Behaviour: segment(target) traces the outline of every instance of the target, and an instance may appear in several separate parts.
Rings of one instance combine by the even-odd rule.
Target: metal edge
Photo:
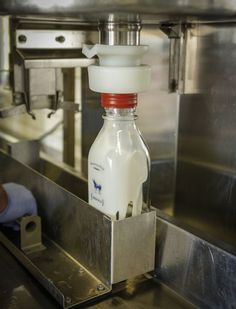
[[[156,234],[156,212],[154,209],[149,212],[143,213],[140,215],[127,218],[117,221],[112,221],[112,226],[111,267],[112,271],[111,276],[111,282],[116,283],[152,271],[155,265],[155,256]],[[135,262],[138,266],[131,267],[129,263]],[[120,246],[120,240],[124,247]],[[126,262],[122,265],[122,260]],[[130,233],[131,229],[133,233]]]
[[[19,262],[23,264],[26,269],[42,284],[57,301],[65,308],[66,308],[65,303],[65,299],[63,295],[60,291],[52,282],[48,284],[49,281],[44,280],[43,274],[41,272],[25,255],[21,250],[20,250],[10,241],[8,239],[1,231],[0,233],[0,242],[16,257]]]

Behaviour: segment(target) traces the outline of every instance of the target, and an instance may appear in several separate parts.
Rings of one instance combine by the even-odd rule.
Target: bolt
[[[153,278],[158,278],[158,273],[154,273],[153,276]]]
[[[84,273],[84,270],[81,266],[79,269],[79,273],[82,274]]]
[[[67,298],[65,300],[67,304],[70,304],[72,301],[73,300],[69,297],[65,297]]]
[[[64,43],[65,41],[65,37],[61,35],[61,36],[56,37],[55,40],[60,43]]]
[[[102,284],[98,284],[97,289],[100,293],[101,292],[105,290],[105,288]]]
[[[25,35],[21,35],[18,37],[18,41],[21,43],[25,43],[27,41],[27,37]]]

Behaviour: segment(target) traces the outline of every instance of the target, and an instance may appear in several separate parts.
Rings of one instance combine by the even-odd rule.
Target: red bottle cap
[[[115,94],[105,93],[101,93],[101,103],[102,107],[107,108],[131,108],[136,107],[137,103],[137,95],[136,93],[128,94]]]

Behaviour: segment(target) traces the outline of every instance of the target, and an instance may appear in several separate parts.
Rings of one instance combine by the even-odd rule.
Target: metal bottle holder
[[[65,190],[35,171],[13,159],[0,151],[0,164],[2,168],[1,182],[16,182],[25,186],[31,190],[37,199],[40,216],[42,220],[42,227],[43,235],[41,244],[39,233],[41,228],[39,217],[27,217],[20,220],[21,232],[10,232],[4,229],[0,233],[0,240],[65,309],[82,303],[110,292],[113,284],[153,270],[154,266],[156,230],[156,211],[150,211],[137,216],[115,221],[92,207],[84,201]]]

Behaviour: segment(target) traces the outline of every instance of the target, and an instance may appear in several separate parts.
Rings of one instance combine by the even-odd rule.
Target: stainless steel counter
[[[205,0],[195,1],[187,0],[183,1],[175,0],[171,0],[167,1],[163,0],[136,0],[132,1],[128,0],[99,1],[93,0],[88,1],[78,0],[71,1],[55,0],[46,1],[42,0],[9,0],[1,1],[0,10],[0,14],[15,15],[13,14],[32,15],[56,16],[72,17],[93,20],[109,17],[110,19],[114,19],[114,14],[108,14],[110,13],[119,12],[115,17],[124,16],[129,19],[137,19],[137,14],[141,13],[142,18],[150,20],[155,19],[168,20],[175,19],[179,17],[193,16],[210,17],[231,17],[235,16],[235,2],[231,0]]]
[[[15,259],[0,243],[0,309],[27,308],[37,309],[42,308],[52,309],[61,308],[53,299],[34,279]],[[156,308],[174,308],[178,309],[190,308],[194,308],[192,305],[181,298],[176,294],[167,288],[150,280],[145,281],[130,282],[124,286],[124,290],[116,293],[98,301],[95,303],[85,305],[83,308],[100,309],[117,308],[127,309]],[[119,285],[113,290],[120,290]]]

